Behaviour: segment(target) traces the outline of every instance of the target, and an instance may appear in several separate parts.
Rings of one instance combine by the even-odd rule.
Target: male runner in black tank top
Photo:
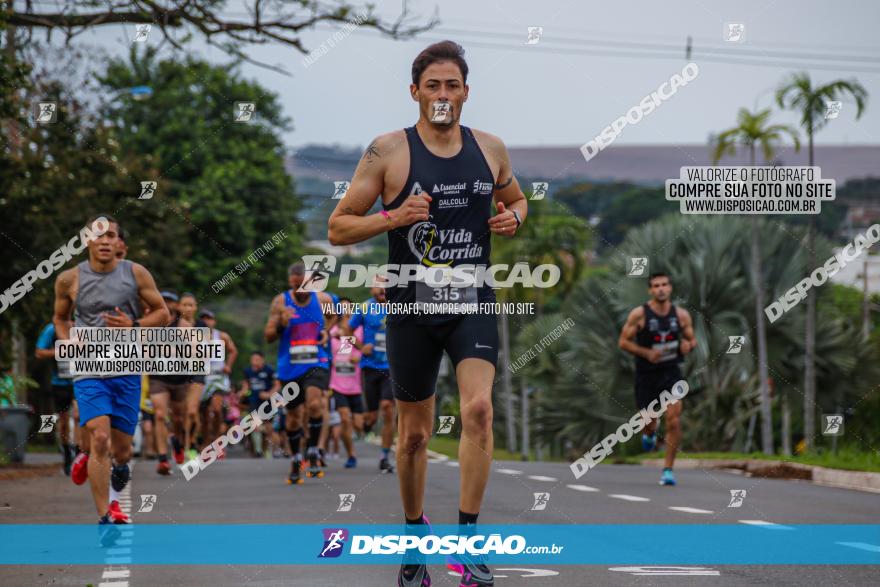
[[[419,105],[419,120],[413,127],[379,136],[368,146],[346,194],[329,219],[329,241],[336,245],[355,244],[387,231],[389,242],[389,263],[425,267],[469,265],[484,266],[489,264],[490,234],[512,237],[527,215],[527,203],[513,175],[508,154],[503,142],[493,135],[459,125],[462,106],[468,97],[467,68],[460,45],[447,41],[427,47],[413,62],[411,96]],[[398,413],[399,444],[397,458],[401,495],[409,534],[424,531],[423,501],[427,466],[426,446],[433,429],[435,383],[444,349],[455,365],[461,404],[462,436],[459,448],[461,484],[459,520],[463,533],[473,532],[488,478],[493,449],[491,392],[498,349],[496,316],[488,314],[418,316],[389,314],[386,324],[387,352]],[[462,576],[462,585],[493,586],[492,574],[480,558],[466,558],[453,563]],[[423,560],[414,559],[401,566],[397,584],[407,587],[431,584]],[[412,302],[424,299],[412,283],[407,287],[388,287],[387,294],[390,302]],[[495,301],[492,289],[487,286],[459,292],[467,301]],[[367,215],[381,193],[383,209],[380,213]]]
[[[670,391],[675,383],[683,378],[679,365],[696,344],[691,317],[688,311],[671,304],[672,287],[668,276],[664,273],[654,273],[648,278],[650,301],[632,310],[629,315],[619,338],[619,347],[635,356],[635,383],[636,401],[638,409],[646,409],[664,390]],[[681,439],[680,418],[682,405],[680,400],[666,409],[665,464],[660,483],[664,485],[675,485],[675,479],[672,471],[675,457]],[[653,420],[645,427],[642,439],[644,449],[650,451],[656,446],[657,421]]]

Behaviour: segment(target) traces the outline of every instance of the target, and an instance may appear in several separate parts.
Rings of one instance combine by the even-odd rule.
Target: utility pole
[[[865,257],[862,276],[863,286],[863,306],[862,308],[863,330],[862,334],[865,341],[870,337],[870,295],[868,289],[868,272],[870,255],[866,254]]]
[[[517,453],[517,441],[515,428],[514,395],[511,372],[512,359],[510,349],[509,330],[508,317],[506,312],[501,312],[500,318],[501,334],[501,342],[503,359],[502,378],[502,386],[505,402],[505,410],[507,445],[507,449],[513,453]]]
[[[522,442],[521,461],[529,461],[530,444],[529,433],[529,390],[524,380],[521,384],[522,427]]]

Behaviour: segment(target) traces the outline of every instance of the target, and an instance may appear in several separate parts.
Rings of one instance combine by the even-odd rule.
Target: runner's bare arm
[[[682,343],[680,347],[682,354],[687,354],[693,350],[696,346],[696,339],[694,331],[692,319],[688,311],[676,306],[679,322],[682,328]]]
[[[75,278],[74,273],[79,269],[74,268],[63,271],[57,278],[55,284],[55,296],[53,320],[56,333],[56,338],[64,340],[69,339],[70,320],[73,306],[69,293],[70,288]]]
[[[228,333],[223,332],[220,337],[224,341],[226,349],[226,356],[225,363],[226,373],[232,373],[232,367],[238,355],[238,350]]]
[[[132,270],[137,283],[139,297],[143,299],[151,310],[148,314],[142,317],[139,321],[141,327],[158,327],[165,326],[171,321],[170,313],[157,287],[153,277],[147,269],[138,263],[132,263]]]
[[[279,325],[283,326],[283,295],[279,293],[272,301],[268,319],[264,329],[264,338],[269,343],[273,342],[278,339],[280,334],[279,329]]]
[[[329,339],[329,332],[337,322],[337,317],[334,310],[332,298],[327,294],[323,292],[318,292],[318,300],[321,307],[325,323],[321,334],[321,338],[319,344],[324,345]]]
[[[331,244],[336,245],[354,244],[389,230],[389,221],[380,214],[365,216],[375,203],[384,190],[384,176],[388,159],[384,135],[373,140],[362,156],[345,196],[339,201],[328,222],[328,238]]]
[[[50,359],[54,358],[55,354],[54,348],[50,349],[41,349],[37,348],[35,351],[35,357],[38,359]]]
[[[620,335],[618,344],[619,348],[629,353],[643,358],[652,362],[652,354],[659,358],[659,351],[638,345],[634,340],[638,331],[638,324],[642,320],[644,313],[644,309],[640,306],[631,311],[623,328]]]
[[[357,243],[400,226],[406,226],[420,220],[428,220],[428,204],[431,200],[430,196],[424,194],[408,197],[401,206],[387,212],[387,217],[380,213],[369,215],[367,213],[385,189],[385,175],[395,151],[405,139],[401,139],[402,130],[376,137],[367,149],[358,165],[348,191],[331,215],[328,224],[328,239],[332,245],[345,245]]]
[[[505,145],[499,138],[487,133],[480,133],[481,138],[490,154],[500,164],[497,181],[494,186],[494,197],[496,204],[497,214],[489,219],[490,230],[494,233],[504,236],[513,236],[518,228],[514,214],[514,210],[520,216],[520,222],[524,223],[528,214],[528,206],[527,201],[513,173],[509,155]]]

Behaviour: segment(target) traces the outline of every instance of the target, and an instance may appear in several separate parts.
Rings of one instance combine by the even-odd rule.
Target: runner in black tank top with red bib
[[[661,392],[672,390],[674,384],[683,378],[680,366],[685,357],[696,345],[690,313],[671,303],[672,286],[668,275],[664,273],[654,273],[648,278],[650,301],[632,310],[629,315],[619,338],[619,347],[635,356],[635,392],[637,408],[644,410],[652,406],[655,411]],[[673,471],[674,459],[681,439],[680,416],[682,405],[680,401],[668,406],[665,413],[665,466],[660,479],[660,485],[676,485]],[[652,420],[644,429],[642,436],[643,450],[653,451],[657,443],[657,420]]]

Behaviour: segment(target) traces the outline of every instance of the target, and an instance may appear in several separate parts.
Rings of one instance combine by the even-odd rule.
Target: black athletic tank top
[[[659,370],[676,366],[678,362],[683,360],[679,345],[681,332],[677,317],[676,309],[673,304],[668,314],[664,316],[660,316],[651,309],[648,303],[643,305],[645,317],[645,326],[637,332],[636,342],[639,346],[659,349],[662,353],[660,362],[654,364],[639,356],[635,357],[635,370],[641,372]]]
[[[189,376],[185,375],[155,375],[150,377],[164,382],[170,385],[177,385],[187,383],[189,380]],[[172,322],[165,327],[174,328],[179,327],[179,323],[181,318],[180,314],[176,314]]]
[[[410,154],[410,166],[407,180],[399,195],[384,209],[389,210],[397,208],[411,195],[425,193],[432,198],[428,220],[397,228],[388,232],[389,264],[406,265],[420,264],[425,267],[470,265],[487,267],[490,262],[490,233],[488,221],[491,216],[495,177],[470,128],[460,126],[462,138],[462,149],[453,157],[445,158],[432,154],[422,141],[415,127],[405,128]],[[425,297],[427,289],[419,288],[419,300],[416,296],[416,285],[412,279],[406,286],[389,287],[385,294],[391,303],[412,303],[432,300]],[[494,290],[487,284],[459,293],[462,297],[456,301],[495,302]],[[433,315],[416,318],[417,322],[434,324],[453,319],[455,315]],[[415,317],[396,313],[388,316],[387,323],[398,323]]]

